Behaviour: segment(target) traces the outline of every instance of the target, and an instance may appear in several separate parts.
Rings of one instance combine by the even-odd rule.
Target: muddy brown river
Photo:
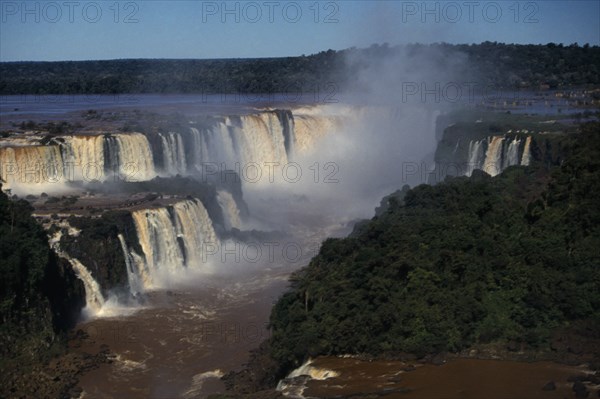
[[[423,365],[412,365],[397,361],[365,361],[349,358],[324,357],[316,359],[313,364],[315,367],[328,369],[338,372],[339,376],[320,381],[312,380],[307,383],[302,396],[308,397],[329,398],[350,396],[379,397],[405,399],[558,399],[575,397],[572,387],[573,383],[567,381],[567,377],[587,372],[585,367],[568,366],[550,362],[538,362],[530,363],[510,361],[467,359],[456,359],[439,366],[429,364]],[[552,391],[541,390],[550,381],[555,381],[556,389]],[[590,397],[598,395],[593,387]],[[368,396],[369,393],[378,393],[374,396]]]
[[[248,351],[258,346],[269,334],[267,323],[272,303],[287,285],[287,274],[267,274],[243,281],[232,278],[212,278],[196,286],[172,291],[161,291],[150,293],[144,308],[132,314],[118,317],[96,319],[79,325],[90,337],[83,342],[82,350],[97,351],[100,345],[108,345],[114,355],[112,364],[104,364],[99,368],[84,375],[79,382],[84,391],[83,398],[191,398],[204,397],[211,393],[224,391],[224,384],[218,379],[225,372],[240,368],[248,359]]]

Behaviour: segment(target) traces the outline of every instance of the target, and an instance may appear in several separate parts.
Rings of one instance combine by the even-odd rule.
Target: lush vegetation
[[[64,343],[64,333],[73,323],[84,302],[83,286],[75,277],[70,267],[57,258],[49,247],[46,235],[42,228],[31,216],[33,209],[25,200],[12,201],[0,190],[0,273],[2,277],[0,285],[0,315],[2,322],[0,329],[0,353],[3,359],[2,368],[14,357],[22,362],[42,359],[62,348]]]
[[[451,58],[464,58],[467,70],[463,71],[471,80],[504,88],[548,86],[553,87],[600,84],[600,47],[574,44],[567,46],[551,43],[544,45],[520,45],[485,42],[477,45],[455,45],[445,44],[396,46],[374,45],[366,49],[329,50],[308,56],[256,59],[180,60],[134,60],[38,62],[12,62],[0,63],[0,94],[20,94],[155,93],[312,93],[321,93],[326,97],[335,94],[337,90],[350,89],[356,84],[356,75],[374,62],[383,61],[388,57],[419,55],[424,53],[437,54],[432,61],[443,65]]]
[[[290,290],[278,301],[271,314],[272,338],[269,343],[271,355],[286,372],[309,356],[328,354],[367,353],[377,355],[407,352],[419,355],[444,351],[457,351],[476,345],[491,344],[544,349],[553,331],[584,319],[594,332],[600,330],[600,156],[600,123],[582,125],[580,134],[558,135],[553,142],[563,153],[561,164],[509,168],[494,179],[480,171],[471,177],[450,178],[435,186],[422,185],[411,190],[407,187],[386,198],[373,219],[357,226],[353,234],[346,239],[328,239],[308,266],[293,275]]]

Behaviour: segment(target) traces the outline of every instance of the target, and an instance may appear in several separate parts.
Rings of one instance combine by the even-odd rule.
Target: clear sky
[[[420,42],[478,43],[486,40],[510,43],[572,43],[600,45],[600,0],[567,1],[393,1],[195,1],[138,0],[134,1],[92,1],[60,0],[16,1],[0,0],[0,61],[39,60],[77,60],[131,58],[221,58],[290,56],[315,53],[324,50],[368,46],[374,43],[398,44]]]

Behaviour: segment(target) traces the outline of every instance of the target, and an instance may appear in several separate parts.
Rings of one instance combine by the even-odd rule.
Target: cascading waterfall
[[[86,267],[78,260],[70,256],[61,250],[60,245],[60,240],[62,236],[61,230],[58,230],[49,240],[50,245],[54,250],[58,256],[68,261],[71,265],[77,277],[83,282],[85,291],[86,303],[83,313],[88,317],[96,316],[100,312],[106,301],[97,282]]]
[[[158,287],[157,278],[163,277],[160,274],[171,273],[176,273],[183,265],[183,256],[177,240],[177,236],[168,211],[166,208],[159,208],[136,211],[132,212],[132,216],[134,220],[139,241],[141,247],[145,258],[147,274],[141,276],[145,289]]]
[[[63,160],[68,179],[81,181],[104,180],[105,165],[104,148],[104,136],[97,136],[68,136],[63,138],[64,143],[61,147]]]
[[[181,134],[173,132],[168,132],[167,134],[159,134],[161,139],[163,158],[163,170],[170,175],[183,174],[187,173],[187,166],[185,148]]]
[[[281,164],[287,164],[287,153],[285,149],[283,130],[279,120],[275,114],[271,113],[262,113],[258,115],[248,115],[240,117],[242,126],[237,133],[236,137],[240,139],[241,145],[239,161],[244,165],[254,162],[261,165],[265,162],[275,162]]]
[[[196,166],[201,167],[203,163],[213,163],[217,164],[224,163],[225,168],[233,169],[235,162],[240,162],[233,141],[232,135],[230,129],[233,130],[229,117],[225,117],[224,121],[220,121],[216,123],[208,130],[201,132],[201,138],[196,140],[200,142],[200,151],[195,150],[201,154],[201,159],[196,159]]]
[[[177,202],[173,207],[175,218],[175,225],[177,234],[183,241],[183,249],[185,257],[185,263],[187,267],[197,267],[201,265],[202,261],[201,256],[206,245],[215,245],[217,242],[217,237],[210,218],[207,211],[203,205],[198,199]]]
[[[294,114],[294,126],[293,124],[294,133],[295,151],[300,154],[310,152],[314,150],[317,142],[328,133],[333,132],[339,129],[339,122],[338,118],[331,116],[319,116],[307,114]]]
[[[156,176],[153,157],[150,145],[148,139],[142,133],[132,133],[130,134],[115,134],[111,136],[115,139],[110,142],[109,154],[116,154],[116,156],[110,156],[117,162],[110,167],[120,179],[127,181],[139,181],[150,180]]]
[[[528,136],[525,140],[523,145],[523,139],[516,137],[510,139],[504,136],[493,136],[486,139],[475,141],[470,141],[468,152],[468,162],[465,175],[470,176],[475,169],[480,169],[493,176],[495,176],[500,173],[509,166],[520,165],[524,166],[529,165],[530,159],[530,151],[532,137]]]
[[[210,159],[209,154],[209,149],[206,134],[201,133],[196,127],[190,128],[192,138],[193,146],[195,150],[194,155],[194,164],[198,169],[202,162],[206,162]]]
[[[483,168],[485,172],[492,176],[498,175],[502,170],[502,144],[504,140],[504,136],[493,136],[489,141]]]
[[[276,390],[282,393],[285,397],[296,398],[304,398],[303,394],[307,387],[306,385],[306,381],[295,381],[296,377],[306,376],[314,380],[325,380],[331,378],[337,377],[341,374],[336,371],[323,368],[314,367],[312,359],[308,359],[305,363],[293,371],[284,379],[279,381],[277,385]]]
[[[524,149],[521,160],[521,165],[526,166],[530,165],[531,148],[530,150],[531,144],[531,140],[532,140],[531,136],[528,136],[525,142]]]
[[[127,270],[128,282],[130,288],[130,292],[135,298],[143,289],[143,285],[140,276],[143,275],[144,270],[139,268],[144,265],[139,263],[139,255],[136,260],[133,253],[128,248],[126,244],[125,239],[122,234],[118,234],[118,238],[120,242],[124,257],[126,265]]]
[[[257,163],[262,167],[267,162],[279,163],[281,165],[288,163],[294,155],[308,152],[314,149],[316,141],[327,134],[339,128],[339,118],[334,116],[302,114],[297,115],[292,112],[281,110],[277,111],[267,111],[233,118],[225,117],[220,121],[215,122],[210,128],[200,130],[194,127],[190,128],[195,155],[194,162],[197,168],[201,167],[203,163],[213,163],[224,169],[235,169],[237,163],[244,165],[251,163]]]
[[[154,163],[152,153],[148,140],[143,134],[137,133],[127,134],[76,136],[70,136],[58,137],[60,145],[38,145],[0,148],[0,176],[6,184],[5,188],[15,185],[26,184],[63,183],[69,181],[80,181],[107,180],[113,172],[119,179],[130,181],[140,181],[155,178]]]
[[[295,149],[294,124],[294,121],[292,112],[288,110],[277,110],[277,116],[281,125],[284,139],[284,144],[288,158],[290,158],[293,156]]]
[[[516,136],[508,145],[508,147],[505,152],[506,154],[505,161],[503,165],[503,169],[509,166],[519,165],[519,150],[521,142]]]
[[[215,163],[219,168],[234,170],[256,162],[261,168],[267,163],[285,165],[295,155],[306,153],[313,150],[318,139],[339,128],[339,117],[320,113],[313,110],[300,110],[298,116],[287,110],[275,110],[233,117],[223,117],[211,126],[200,129],[192,127],[188,136],[181,133],[171,132],[159,134],[160,152],[163,161],[162,172],[168,175],[185,174],[194,169],[200,169],[203,163]],[[140,133],[106,133],[108,134],[68,136],[56,137],[51,145],[17,145],[0,148],[0,175],[6,188],[20,184],[35,184],[75,181],[111,180],[142,181],[153,179],[157,174],[151,146],[147,137]],[[186,144],[193,146],[186,151]]]
[[[64,182],[63,160],[60,149],[57,145],[43,146],[36,145],[34,146],[6,147],[0,148],[0,177],[3,183],[5,189],[24,184],[30,184],[39,185],[50,183]]]
[[[68,260],[77,276],[84,284],[86,295],[86,305],[83,311],[87,316],[92,316],[98,314],[106,302],[101,292],[100,287],[96,280],[92,276],[88,269],[78,260],[70,257],[63,253],[58,255]]]
[[[483,145],[483,141],[470,141],[469,146],[469,156],[467,168],[467,176],[470,176],[474,170],[478,169],[482,169],[483,165],[484,155]]]
[[[217,190],[217,200],[222,211],[224,219],[224,226],[226,230],[230,230],[233,228],[241,229],[242,225],[240,215],[240,211],[238,207],[236,202],[231,193],[223,190]]]
[[[207,245],[216,245],[217,237],[208,214],[201,202],[195,199],[178,202],[169,208],[161,208],[140,210],[132,212],[132,214],[140,245],[142,249],[145,261],[145,267],[138,267],[139,277],[144,289],[158,288],[169,282],[169,276],[176,276],[187,267],[199,270],[203,262],[202,255]]]

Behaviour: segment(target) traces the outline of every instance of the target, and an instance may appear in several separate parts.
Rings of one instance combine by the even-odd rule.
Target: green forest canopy
[[[358,72],[373,62],[397,55],[408,56],[429,52],[435,54],[436,62],[443,66],[451,57],[460,54],[465,55],[468,67],[463,73],[471,80],[493,85],[498,88],[538,87],[543,84],[553,88],[567,86],[600,84],[600,47],[574,44],[567,46],[550,43],[546,45],[522,45],[485,42],[480,44],[464,45],[437,44],[425,45],[416,44],[403,46],[374,45],[365,49],[327,50],[314,55],[282,58],[181,60],[171,59],[129,59],[98,61],[22,62],[0,62],[0,95],[17,94],[164,93],[293,93],[352,89]]]
[[[386,199],[386,210],[367,223],[359,225],[349,238],[326,240],[319,253],[308,266],[293,275],[291,289],[276,303],[271,316],[272,334],[271,353],[285,371],[296,367],[308,356],[332,354],[391,354],[405,352],[421,355],[446,351],[457,351],[479,344],[515,342],[533,349],[547,347],[552,332],[582,319],[592,324],[592,331],[600,331],[600,149],[600,123],[582,125],[582,133],[562,136],[556,141],[566,154],[561,166],[510,167],[494,179],[480,171],[471,177],[450,178],[435,186],[421,185],[411,190],[407,187]]]

